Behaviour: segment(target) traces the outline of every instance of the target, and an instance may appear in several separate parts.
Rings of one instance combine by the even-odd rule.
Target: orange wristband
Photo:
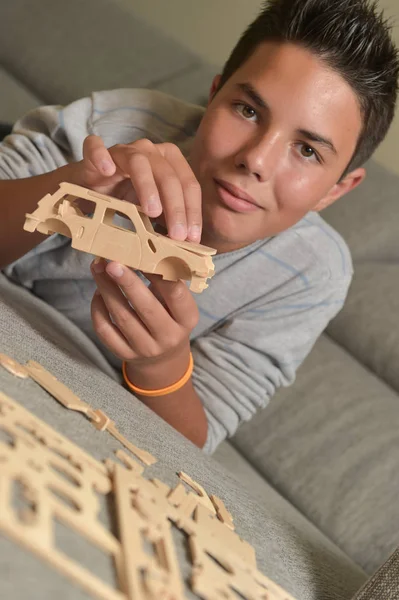
[[[132,384],[128,378],[126,370],[126,361],[123,361],[122,368],[123,377],[125,382],[130,389],[134,392],[143,396],[152,397],[163,396],[174,392],[178,390],[184,386],[191,377],[194,365],[192,353],[190,351],[190,356],[189,365],[186,372],[180,380],[173,384],[164,388],[159,389],[155,390],[148,390],[139,388]]]

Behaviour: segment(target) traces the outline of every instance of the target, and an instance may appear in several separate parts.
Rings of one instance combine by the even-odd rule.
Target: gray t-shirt
[[[297,369],[309,353],[318,337],[343,305],[353,274],[350,253],[344,241],[317,213],[310,212],[293,227],[273,237],[258,241],[242,249],[214,256],[216,272],[207,290],[196,297],[201,319],[190,337],[194,361],[193,383],[205,409],[208,420],[208,436],[204,450],[211,453],[222,440],[234,434],[241,422],[250,420],[258,409],[264,408],[277,389],[293,383]],[[82,142],[89,133],[101,136],[106,146],[147,138],[155,143],[168,141],[177,144],[186,157],[204,110],[157,91],[130,89],[96,92],[66,107],[52,106],[35,109],[17,122],[12,133],[0,146],[0,178],[5,179],[28,177],[53,170],[69,162],[82,159]],[[93,339],[113,366],[119,369],[120,361],[106,350],[96,338],[90,318],[90,303],[95,287],[89,268],[92,256],[72,249],[69,239],[57,235],[48,238],[34,250],[5,269],[7,276],[27,288],[63,313]]]

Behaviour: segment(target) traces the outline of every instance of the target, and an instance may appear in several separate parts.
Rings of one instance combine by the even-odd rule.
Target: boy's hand
[[[192,294],[182,281],[175,282],[165,281],[158,276],[148,275],[151,282],[149,289],[133,270],[114,262],[107,263],[102,259],[96,259],[92,265],[92,272],[99,292],[94,295],[92,303],[92,318],[95,331],[102,342],[119,358],[126,361],[129,379],[137,386],[152,389],[162,388],[174,383],[182,377],[188,366],[190,348],[189,337],[199,318],[198,310]]]
[[[189,164],[177,146],[170,143],[155,144],[147,139],[142,139],[129,144],[119,144],[107,149],[99,136],[91,135],[85,139],[83,147],[83,159],[74,166],[76,176],[74,182],[97,191],[139,204],[150,218],[164,216],[169,236],[177,240],[187,240],[200,243],[202,224],[201,199],[201,188]]]

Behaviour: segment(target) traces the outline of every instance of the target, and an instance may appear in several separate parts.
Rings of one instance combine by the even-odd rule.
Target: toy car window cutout
[[[126,214],[118,212],[114,209],[110,208],[106,208],[104,216],[103,223],[107,225],[121,230],[125,230],[137,233],[136,228],[131,219]]]
[[[60,214],[60,210],[62,210],[61,206],[65,201],[64,207],[69,203],[74,208],[78,210],[80,216],[87,218],[93,218],[97,205],[97,203],[93,201],[84,199],[80,197],[69,194],[65,194],[62,198],[55,203],[54,208],[55,212]]]

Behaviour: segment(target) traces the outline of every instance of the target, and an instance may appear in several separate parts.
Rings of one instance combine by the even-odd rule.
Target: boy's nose
[[[281,145],[278,135],[273,136],[269,135],[246,145],[237,153],[235,163],[237,168],[246,171],[248,175],[252,175],[256,177],[259,182],[263,182],[267,181],[272,177],[274,172],[281,157]]]

